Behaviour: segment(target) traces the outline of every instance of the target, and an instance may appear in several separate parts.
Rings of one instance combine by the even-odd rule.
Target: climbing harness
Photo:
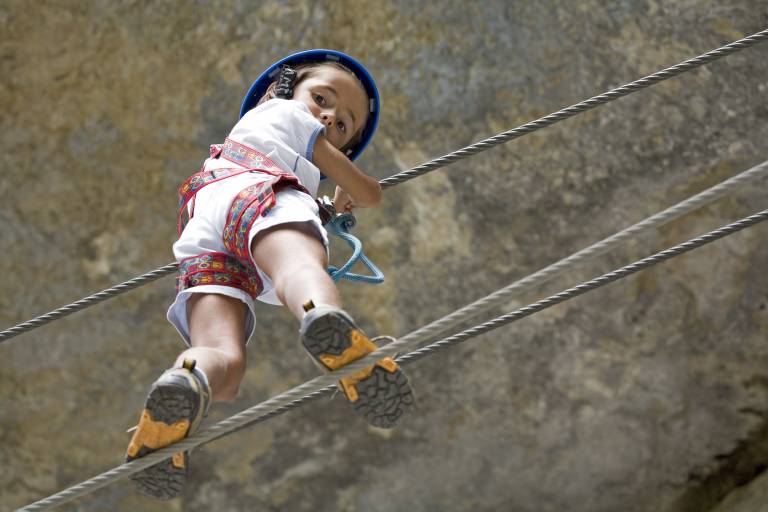
[[[222,236],[225,246],[232,256],[221,252],[199,254],[185,259],[179,262],[176,292],[195,286],[214,284],[241,289],[254,299],[262,292],[263,284],[252,262],[248,240],[249,229],[259,217],[267,214],[277,201],[276,194],[279,190],[289,187],[308,194],[295,175],[283,171],[268,157],[256,149],[227,138],[223,144],[211,145],[209,153],[211,158],[227,160],[240,166],[236,168],[202,169],[187,179],[179,189],[179,209],[177,227],[179,236],[188,221],[194,214],[194,200],[198,192],[208,185],[239,175],[255,172],[272,176],[269,180],[250,185],[239,192],[231,205]],[[372,284],[378,284],[384,281],[384,274],[364,255],[361,241],[349,232],[356,224],[356,218],[350,213],[337,213],[331,200],[326,197],[318,202],[321,220],[330,232],[347,242],[353,248],[353,254],[341,268],[329,267],[328,271],[334,281],[345,279]],[[367,267],[374,275],[363,275],[350,272],[351,267],[359,261]]]
[[[260,295],[263,289],[263,283],[253,262],[249,240],[249,233],[254,223],[267,214],[277,204],[277,194],[280,190],[292,188],[308,194],[296,175],[283,171],[269,158],[259,151],[227,138],[223,144],[210,146],[210,158],[226,160],[241,166],[234,168],[220,168],[208,170],[204,166],[184,182],[179,190],[178,235],[181,236],[187,219],[193,219],[196,195],[205,187],[229,178],[255,172],[267,179],[244,187],[233,199],[227,214],[221,239],[227,252],[205,252],[188,257],[179,262],[176,288],[177,294],[192,287],[213,285],[234,288],[244,292],[254,300]]]
[[[474,315],[481,309],[500,302],[512,292],[542,282],[579,261],[603,252],[641,231],[660,225],[719,197],[739,186],[764,175],[768,166],[766,162],[610,237],[458,311],[443,324],[439,321],[384,346],[374,353],[346,366],[334,373],[318,377],[178,442],[30,505],[20,510],[43,510],[91,492],[129,474],[135,473],[174,455],[272,417],[332,393],[339,378],[347,377],[385,358],[409,350],[426,337]],[[449,346],[459,343],[590,291],[768,219],[768,209],[753,215],[536,302],[396,358],[400,364],[407,364]],[[768,37],[767,29],[718,49],[521,126],[381,181],[382,188],[396,185],[494,146],[521,136],[618,98],[760,42]],[[64,316],[173,272],[178,266],[171,264],[0,333],[1,341]],[[261,77],[253,85],[249,94],[256,88]],[[276,69],[284,61],[279,61],[270,70]],[[243,108],[251,101],[247,95]]]

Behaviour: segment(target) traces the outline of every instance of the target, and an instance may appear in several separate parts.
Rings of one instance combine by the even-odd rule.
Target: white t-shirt
[[[228,137],[234,141],[258,150],[273,161],[277,166],[296,175],[303,186],[309,191],[312,196],[316,197],[320,179],[320,171],[312,162],[312,153],[317,136],[324,133],[325,127],[311,113],[305,104],[296,100],[272,99],[247,112],[234,127]],[[209,158],[205,163],[205,170],[240,166],[224,158],[214,159]]]

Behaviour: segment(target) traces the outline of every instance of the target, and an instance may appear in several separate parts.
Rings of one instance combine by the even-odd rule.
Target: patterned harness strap
[[[191,219],[194,213],[194,197],[201,189],[210,184],[227,178],[241,174],[250,172],[250,169],[225,168],[208,171],[202,170],[192,175],[183,183],[179,190],[179,210],[177,222],[178,235],[180,236],[189,219]],[[188,203],[192,206],[188,209],[187,207]]]
[[[257,272],[245,267],[229,254],[221,252],[211,252],[183,259],[179,264],[179,274],[176,281],[176,287],[177,293],[189,288],[202,285],[217,285],[234,287],[243,290],[254,300],[261,292],[264,286]]]
[[[256,173],[270,175],[269,179],[246,187],[237,194],[230,207],[222,236],[224,244],[229,253],[219,252],[206,253],[187,258],[180,262],[177,283],[177,292],[196,286],[210,284],[235,287],[245,291],[254,299],[261,293],[263,286],[251,258],[248,236],[251,226],[261,216],[266,215],[277,202],[276,193],[283,188],[291,187],[309,194],[295,175],[284,171],[265,155],[258,151],[226,138],[224,145],[212,145],[210,149],[211,158],[222,158],[243,167],[208,170],[202,169],[186,180],[179,189],[178,231],[180,236],[186,223],[194,214],[194,199],[197,193],[207,185],[245,173]]]
[[[269,180],[249,186],[240,191],[233,201],[227,216],[222,236],[225,247],[236,257],[241,264],[248,266],[253,266],[248,235],[253,224],[260,216],[266,216],[277,201],[276,193],[285,188],[291,187],[303,189],[296,176],[284,173]]]
[[[215,145],[211,147],[212,158],[220,157],[249,169],[258,169],[259,171],[277,175],[286,174],[285,171],[278,166],[267,156],[255,149],[237,142],[226,137],[224,145]]]
[[[179,211],[177,223],[178,234],[180,235],[187,222],[194,214],[194,196],[204,187],[215,182],[244,173],[256,172],[270,175],[290,181],[292,187],[309,194],[308,190],[302,186],[296,176],[282,170],[268,157],[257,150],[226,138],[224,144],[210,145],[210,158],[222,158],[243,167],[235,168],[221,168],[208,171],[203,168],[188,178],[179,189]],[[192,206],[187,209],[188,203]],[[187,211],[188,216],[184,216]]]

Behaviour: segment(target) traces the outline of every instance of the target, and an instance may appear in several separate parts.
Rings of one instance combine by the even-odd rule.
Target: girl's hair
[[[365,88],[357,76],[347,67],[340,63],[333,61],[318,62],[300,64],[292,68],[298,73],[294,84],[294,88],[302,82],[313,75],[315,71],[323,67],[330,67],[339,69],[353,76],[364,92]],[[360,142],[365,126],[363,124],[356,132],[350,140],[344,147],[339,149],[345,154]],[[258,101],[257,106],[276,97],[275,91],[276,81],[273,81],[269,86],[266,92]]]

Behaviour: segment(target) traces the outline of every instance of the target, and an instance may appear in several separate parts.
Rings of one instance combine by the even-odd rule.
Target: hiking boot
[[[126,463],[134,460],[187,437],[195,432],[206,414],[210,402],[211,392],[201,372],[195,369],[195,359],[185,359],[182,367],[167,370],[153,384],[145,403],[145,407],[127,450]],[[188,452],[175,454],[171,459],[160,462],[130,477],[140,493],[152,497],[163,500],[174,498],[183,492],[187,474],[189,459]]]
[[[414,407],[414,397],[405,374],[390,356],[368,367],[339,381],[339,387],[356,411],[371,425],[381,428],[393,428],[402,416]],[[324,371],[335,371],[379,349],[356,325],[350,316],[341,309],[329,306],[316,306],[310,301],[304,307],[306,314],[301,322],[300,337],[303,346]]]

